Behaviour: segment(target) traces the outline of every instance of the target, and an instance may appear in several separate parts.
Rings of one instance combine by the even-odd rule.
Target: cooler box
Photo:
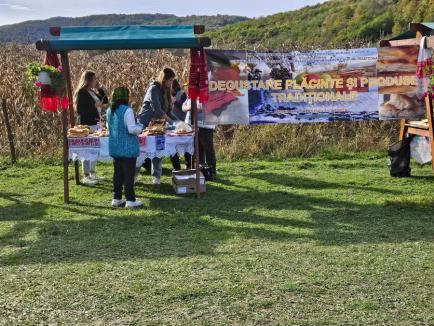
[[[182,170],[180,171],[173,171],[172,178],[172,185],[174,189],[176,194],[187,194],[196,193],[196,170]],[[200,176],[200,192],[202,193],[206,192],[205,178],[201,171]]]

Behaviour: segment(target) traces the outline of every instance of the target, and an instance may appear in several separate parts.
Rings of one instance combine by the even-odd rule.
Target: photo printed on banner
[[[249,111],[251,124],[266,123],[298,123],[315,122],[354,121],[378,119],[378,99],[377,86],[369,86],[369,80],[375,77],[376,71],[377,49],[373,48],[368,49],[334,50],[282,53],[270,53],[248,52],[247,57],[247,65],[254,73],[254,78],[260,79],[265,83],[271,85],[273,81],[279,81],[277,87],[252,87],[249,91]]]
[[[204,123],[211,125],[249,124],[248,97],[248,93],[247,89],[241,89],[234,84],[247,80],[248,76],[248,72],[246,62],[246,51],[206,50],[209,75],[209,81],[210,89],[208,102],[203,105],[204,115]],[[228,87],[217,87],[223,84],[228,85]]]
[[[424,116],[425,112],[424,100],[419,100],[416,95],[416,71],[419,46],[403,46],[401,47],[387,47],[379,48],[379,57],[377,65],[377,78],[379,86],[379,114],[381,120],[406,119],[418,119]]]

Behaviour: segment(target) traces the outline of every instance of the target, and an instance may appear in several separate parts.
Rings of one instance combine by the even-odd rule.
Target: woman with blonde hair
[[[88,70],[82,73],[78,86],[74,95],[74,101],[78,116],[78,123],[82,125],[87,125],[91,130],[96,131],[99,129],[103,110],[108,107],[108,99],[104,90],[99,82],[95,72]],[[96,175],[95,171],[96,161],[83,160],[82,163],[83,172],[84,176],[83,183],[87,185],[96,185],[98,177]]]
[[[163,119],[169,122],[171,122],[177,119],[171,114],[173,104],[172,103],[172,85],[176,75],[173,69],[166,66],[160,73],[157,79],[152,81],[146,92],[141,110],[138,115],[139,121],[146,128],[152,120],[159,119]],[[152,167],[151,171],[153,184],[159,184],[162,172],[161,158],[156,157],[152,159]],[[140,167],[136,172],[136,177],[139,175]]]

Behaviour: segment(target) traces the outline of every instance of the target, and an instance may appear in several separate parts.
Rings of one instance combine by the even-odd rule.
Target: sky
[[[264,16],[280,12],[297,9],[308,5],[312,5],[326,1],[322,0],[263,0],[259,1],[247,0],[216,0],[212,1],[206,0],[136,0],[59,0],[55,1],[33,0],[0,0],[0,25],[5,25],[28,20],[40,20],[58,16],[75,17],[85,16],[94,14],[121,13],[127,14],[138,13],[155,13],[174,14],[178,16],[195,15],[207,15],[226,14],[253,17]]]

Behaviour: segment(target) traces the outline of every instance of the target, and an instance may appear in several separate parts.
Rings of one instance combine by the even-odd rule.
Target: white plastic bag
[[[423,165],[428,163],[431,162],[432,158],[431,148],[428,137],[423,137],[417,136],[411,141],[410,145],[411,153],[411,157],[415,159],[419,164]]]

